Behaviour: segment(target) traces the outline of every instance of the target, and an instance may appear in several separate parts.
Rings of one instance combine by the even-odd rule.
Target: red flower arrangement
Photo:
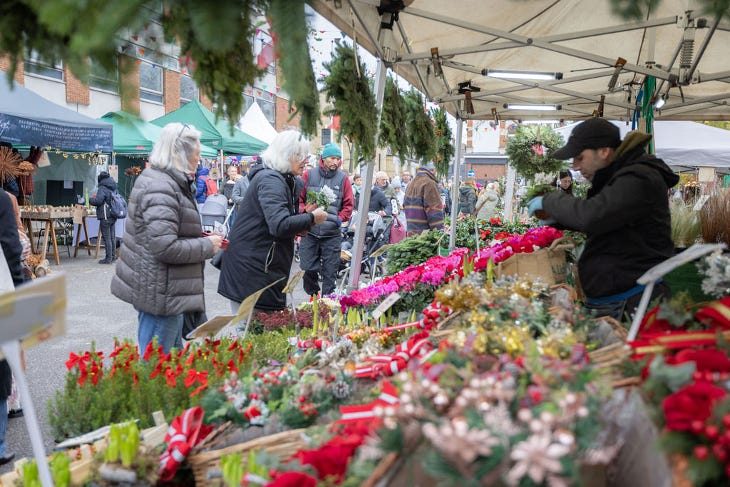
[[[690,431],[694,422],[703,422],[711,416],[713,407],[716,402],[724,398],[727,394],[725,390],[707,382],[701,381],[689,385],[666,397],[662,403],[667,429],[673,431]]]

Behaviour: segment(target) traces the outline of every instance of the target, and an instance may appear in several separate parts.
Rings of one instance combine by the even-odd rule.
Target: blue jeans
[[[621,300],[598,304],[593,304],[588,302],[584,303],[585,308],[589,309],[594,311],[596,317],[605,316],[609,316],[619,321],[631,321],[640,302],[643,292],[640,292],[625,299]],[[655,286],[651,295],[649,309],[651,309],[651,304],[659,298],[664,299],[669,299],[671,293],[667,284],[663,282],[658,282]]]
[[[6,435],[8,419],[7,398],[0,401],[0,456],[4,455],[6,451]]]
[[[156,335],[158,344],[162,346],[164,353],[168,353],[172,347],[182,349],[182,337],[183,315],[167,316],[159,316],[148,313],[142,311],[138,311],[138,339],[140,354],[144,354],[148,345]]]

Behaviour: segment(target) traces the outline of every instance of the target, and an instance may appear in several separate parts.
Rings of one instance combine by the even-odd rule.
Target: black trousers
[[[111,262],[115,261],[116,255],[116,246],[115,229],[116,219],[99,220],[101,236],[96,238],[103,238],[106,255],[105,260]]]
[[[301,240],[300,249],[300,266],[305,272],[303,279],[303,288],[308,295],[315,295],[320,292],[319,280],[321,275],[322,284],[321,292],[323,296],[333,293],[336,287],[336,279],[339,266],[342,237],[338,236],[318,238],[309,234]]]

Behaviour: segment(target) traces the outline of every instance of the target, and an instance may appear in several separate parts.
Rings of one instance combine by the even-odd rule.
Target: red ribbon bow
[[[360,378],[368,377],[375,378],[381,375],[386,376],[392,376],[406,368],[408,363],[412,358],[417,357],[422,359],[433,350],[434,346],[428,339],[429,335],[428,332],[422,332],[413,336],[403,343],[397,345],[392,355],[377,355],[368,359],[371,362],[376,362],[372,365],[358,367],[355,372],[355,377]]]
[[[202,408],[198,406],[187,410],[181,415],[177,417],[172,421],[164,440],[168,445],[168,449],[160,456],[160,479],[164,482],[168,482],[172,480],[179,466],[189,454],[192,448],[201,441],[212,431],[213,427],[204,425],[202,422],[204,412]]]

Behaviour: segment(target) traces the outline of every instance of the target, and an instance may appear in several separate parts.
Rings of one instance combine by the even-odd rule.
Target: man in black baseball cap
[[[561,191],[554,191],[530,201],[528,205],[530,216],[542,209],[542,222],[585,233],[587,238],[584,250],[578,262],[579,277],[586,297],[585,305],[600,314],[622,319],[625,312],[632,313],[638,305],[644,286],[636,286],[636,280],[650,268],[662,262],[674,254],[668,202],[668,189],[677,184],[679,179],[664,162],[645,152],[652,135],[637,131],[628,133],[624,141],[620,139],[618,127],[603,119],[590,118],[575,127],[566,145],[550,156],[559,159],[573,158],[573,169],[580,171],[592,184],[585,199],[577,198]],[[669,290],[665,283],[655,285],[653,297],[668,296]]]

